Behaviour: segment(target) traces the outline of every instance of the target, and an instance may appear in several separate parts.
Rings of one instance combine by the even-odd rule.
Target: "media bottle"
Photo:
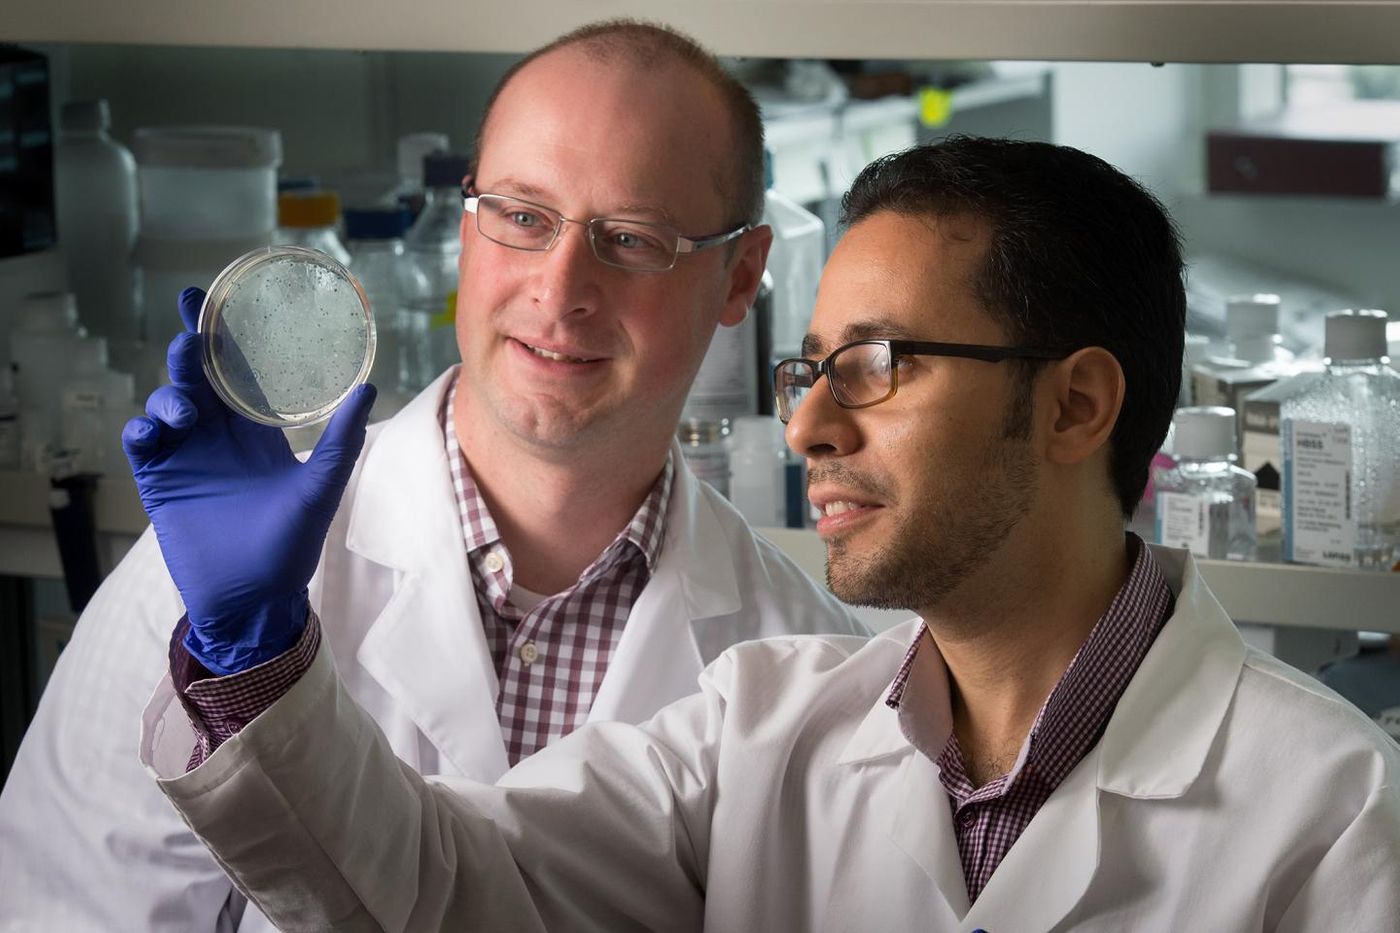
[[[1178,409],[1173,418],[1173,454],[1177,465],[1157,473],[1155,485],[1157,541],[1164,545],[1187,548],[1197,557],[1246,560],[1254,558],[1256,542],[1254,507],[1255,476],[1236,465],[1235,411],[1227,407],[1209,406]]]
[[[1386,335],[1387,316],[1384,311],[1367,310],[1332,313],[1325,321],[1325,369],[1300,392],[1280,403],[1280,426],[1284,463],[1283,492],[1283,557],[1287,561],[1366,570],[1394,570],[1400,548],[1400,377],[1388,363]]]

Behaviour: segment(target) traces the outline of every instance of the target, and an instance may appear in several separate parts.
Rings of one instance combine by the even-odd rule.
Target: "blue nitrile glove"
[[[334,415],[307,463],[296,460],[281,430],[252,422],[227,408],[208,382],[202,366],[200,336],[186,331],[171,341],[167,359],[172,385],[158,388],[147,401],[147,416],[129,420],[121,436],[143,505],[153,524],[166,565],[184,601],[191,626],[183,644],[210,671],[221,676],[248,669],[281,654],[295,644],[307,619],[307,585],[315,570],[327,531],[360,451],[375,390],[368,384],[355,389]],[[205,292],[191,288],[179,295],[180,313],[189,331],[194,331]]]

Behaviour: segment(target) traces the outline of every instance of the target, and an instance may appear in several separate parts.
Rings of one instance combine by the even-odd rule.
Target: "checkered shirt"
[[[950,733],[936,757],[920,738],[934,733],[922,704],[901,705],[919,649],[926,644],[927,627],[921,625],[886,698],[887,704],[898,711],[907,738],[938,764],[941,782],[949,802],[969,900],[974,903],[1006,854],[1053,791],[1099,740],[1120,698],[1172,610],[1174,599],[1150,550],[1137,539],[1137,556],[1128,578],[1069,665],[1040,710],[1012,771],[978,788],[970,780],[956,736]]]
[[[634,604],[649,580],[662,547],[674,468],[669,456],[661,474],[629,523],[569,589],[548,597],[527,612],[508,600],[513,584],[513,564],[486,503],[472,477],[453,429],[453,391],[448,391],[442,414],[447,455],[462,523],[468,562],[487,640],[498,677],[496,710],[511,765],[583,725]]]
[[[264,663],[232,675],[217,677],[209,671],[184,647],[183,640],[190,626],[187,616],[181,618],[173,635],[169,652],[172,682],[196,734],[196,745],[187,764],[188,772],[204,762],[224,741],[233,736],[285,694],[310,667],[321,640],[319,620],[309,611],[308,620],[298,641],[286,652]]]

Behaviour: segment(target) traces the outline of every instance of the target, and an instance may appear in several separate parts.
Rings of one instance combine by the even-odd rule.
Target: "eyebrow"
[[[839,345],[867,339],[881,339],[908,340],[921,338],[903,325],[896,322],[891,318],[880,315],[848,323],[841,333]],[[802,353],[805,358],[814,358],[826,355],[822,352],[825,345],[823,339],[815,333],[809,332],[804,338],[802,344]]]
[[[551,193],[538,186],[506,176],[489,186],[489,192],[505,194],[536,202],[543,206],[558,210],[548,202],[554,198]],[[660,222],[675,226],[674,216],[664,207],[638,203],[621,204],[601,216],[626,219],[646,214]]]

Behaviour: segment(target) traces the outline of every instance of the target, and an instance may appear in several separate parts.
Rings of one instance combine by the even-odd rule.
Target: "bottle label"
[[[1281,472],[1282,450],[1279,427],[1279,404],[1275,401],[1259,401],[1245,400],[1243,404],[1242,466],[1256,475],[1257,485],[1256,508],[1256,533],[1261,536],[1278,534],[1281,528]]]
[[[1336,567],[1355,567],[1356,526],[1351,491],[1352,455],[1351,429],[1349,425],[1285,419],[1282,426],[1285,459],[1284,482],[1284,558],[1290,561]]]
[[[1157,539],[1163,545],[1189,549],[1194,556],[1210,557],[1210,547],[1211,520],[1208,502],[1205,498],[1183,493],[1157,492],[1156,501]]]

